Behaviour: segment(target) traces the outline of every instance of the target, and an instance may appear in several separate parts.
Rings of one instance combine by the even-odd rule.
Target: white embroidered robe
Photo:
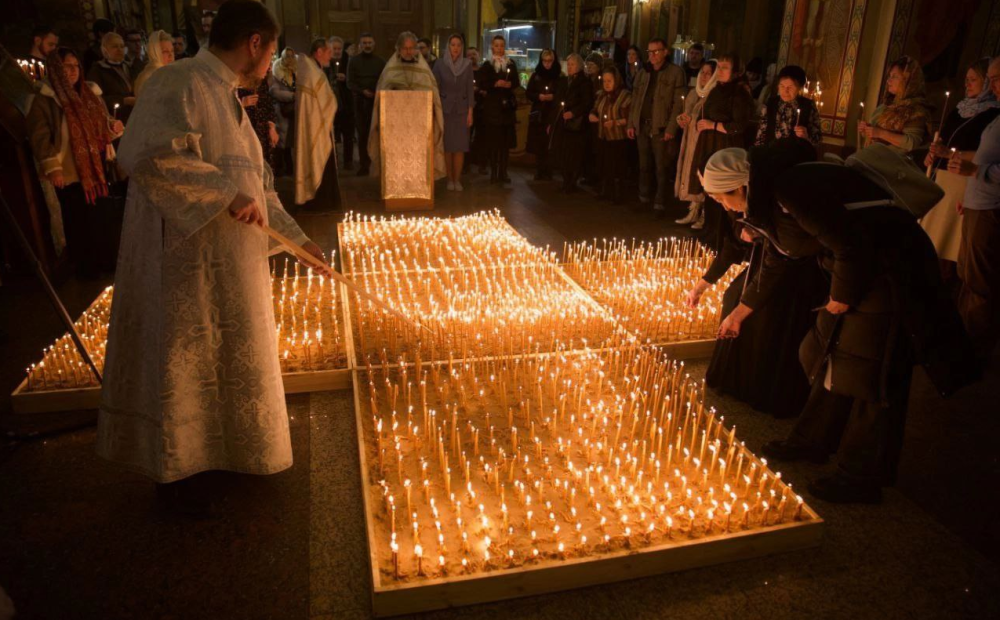
[[[150,78],[133,113],[119,149],[119,161],[131,177],[117,271],[98,427],[98,454],[165,483],[211,469],[263,474],[281,471],[293,463],[277,348],[267,257],[270,243],[261,229],[233,220],[227,208],[239,191],[256,199],[270,225],[301,244],[308,239],[280,204],[254,130],[236,97],[237,76],[205,48],[194,58],[163,67]]]

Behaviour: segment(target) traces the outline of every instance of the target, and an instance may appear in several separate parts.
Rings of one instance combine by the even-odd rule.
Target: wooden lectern
[[[413,91],[387,90],[379,93],[380,160],[381,191],[386,210],[393,211],[432,209],[434,198],[434,121],[433,94],[429,91]]]

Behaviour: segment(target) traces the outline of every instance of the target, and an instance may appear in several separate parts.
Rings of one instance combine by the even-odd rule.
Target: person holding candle
[[[769,98],[767,102],[760,110],[760,121],[754,144],[758,146],[768,145],[778,140],[795,136],[807,140],[814,145],[819,145],[822,140],[819,111],[812,99],[801,94],[806,78],[805,72],[801,67],[790,65],[783,68],[778,75],[778,94]]]
[[[766,259],[750,290],[766,290],[794,264],[818,262],[829,278],[818,278],[828,292],[827,301],[799,348],[799,358],[812,387],[805,405],[788,439],[765,444],[763,451],[770,459],[823,461],[836,451],[838,464],[835,474],[814,481],[808,488],[812,495],[831,502],[879,502],[882,486],[893,484],[901,448],[913,365],[922,362],[940,393],[949,394],[975,377],[971,346],[948,295],[941,289],[934,248],[909,211],[891,204],[889,192],[854,168],[836,164],[811,163],[791,166],[773,175],[765,168],[765,182],[772,184],[771,201],[757,202],[760,192],[747,186],[759,163],[757,149],[749,157],[743,149],[726,149],[713,155],[706,167],[704,187],[729,211],[743,216],[744,223],[769,246],[780,262]],[[743,322],[755,312],[744,293],[744,301],[725,317],[719,329],[723,337],[740,337]],[[805,278],[797,277],[782,286],[803,287]],[[791,140],[793,149],[813,148],[802,140]]]
[[[174,60],[174,50],[173,41],[169,34],[161,30],[156,30],[150,36],[146,54],[147,62],[145,66],[135,79],[134,88],[136,97],[138,97],[144,84],[155,71],[163,66],[171,64]]]
[[[774,179],[797,164],[816,161],[816,149],[806,141],[786,137],[770,146],[753,148],[747,156],[741,149],[726,149],[711,159],[704,176],[706,191],[713,193],[728,210],[722,224],[728,228],[722,248],[706,272],[689,294],[688,305],[697,305],[703,293],[734,264],[745,258],[748,242],[753,244],[748,265],[725,291],[721,313],[724,318],[706,376],[706,384],[715,390],[745,402],[755,409],[784,419],[800,413],[809,393],[809,385],[798,359],[799,345],[811,327],[814,308],[823,303],[825,280],[814,259],[796,257],[801,250],[787,242],[788,251],[768,243],[768,239],[790,224],[775,204]],[[746,194],[742,210],[730,210],[725,202],[733,191]]]
[[[562,192],[572,193],[577,191],[577,179],[581,170],[586,138],[584,131],[586,118],[593,105],[593,93],[590,82],[582,71],[584,62],[580,54],[569,54],[566,61],[567,77],[557,97],[559,104],[556,119],[551,129],[551,150],[556,153],[563,179]]]
[[[689,191],[692,168],[699,131],[694,123],[701,117],[706,99],[717,83],[715,75],[716,63],[713,59],[702,64],[700,72],[695,88],[686,96],[684,112],[678,118],[678,126],[684,131],[681,141],[677,172],[674,185],[676,198],[689,202],[688,213],[682,218],[676,220],[676,224],[691,225],[704,220],[703,207],[705,196],[703,192],[693,193]]]
[[[641,63],[641,52],[638,46],[631,44],[626,53],[626,62],[624,72],[624,83],[625,87],[629,92],[633,92],[635,79],[638,74]]]
[[[936,139],[930,146],[924,165],[933,170],[937,184],[946,192],[943,200],[922,218],[921,225],[933,242],[942,263],[942,274],[954,275],[962,238],[962,221],[956,206],[962,202],[968,178],[949,172],[948,165],[952,149],[962,153],[974,153],[979,147],[983,132],[1000,114],[1000,104],[987,83],[988,60],[982,59],[974,63],[968,68],[965,78],[965,97],[944,119]]]
[[[510,184],[510,179],[507,173],[509,151],[516,146],[516,116],[517,102],[516,91],[520,89],[518,69],[514,61],[506,56],[506,41],[502,36],[496,35],[491,40],[491,58],[484,62],[477,75],[477,80],[485,93],[482,102],[482,138],[490,168],[490,183]]]
[[[994,119],[983,132],[977,151],[956,151],[949,156],[948,172],[968,178],[963,198],[959,206],[962,217],[962,238],[958,260],[958,275],[962,283],[959,293],[958,307],[964,323],[976,346],[975,355],[983,361],[988,360],[1000,337],[1000,120]],[[986,78],[989,90],[1000,100],[1000,58],[994,58],[988,67]]]
[[[640,70],[635,82],[634,93],[634,103],[631,108],[627,132],[630,139],[635,139],[638,144],[640,171],[639,199],[642,204],[652,201],[654,212],[658,218],[665,217],[667,200],[670,192],[669,183],[674,177],[679,147],[677,118],[683,110],[683,99],[688,90],[684,70],[668,61],[666,42],[662,39],[653,37],[647,44],[649,64]]]
[[[210,509],[208,498],[184,493],[198,488],[170,484],[207,470],[224,470],[250,474],[272,474],[292,466],[292,452],[279,361],[267,255],[273,246],[258,225],[264,222],[325,262],[321,249],[309,239],[281,206],[249,120],[235,102],[235,89],[264,79],[277,43],[279,25],[266,7],[255,0],[229,0],[220,6],[208,43],[193,59],[165,67],[150,81],[119,149],[119,162],[131,175],[110,324],[97,433],[97,454],[159,482],[158,492],[175,510],[204,514]]]
[[[741,75],[742,71],[738,54],[731,52],[720,56],[717,60],[716,79],[717,85],[709,94],[704,104],[701,117],[694,125],[699,132],[688,184],[690,193],[696,194],[703,191],[699,176],[710,157],[716,152],[725,148],[735,147],[746,148],[753,135],[749,133],[755,114],[756,106],[746,87]],[[722,221],[724,212],[721,206],[708,195],[703,208],[704,219],[700,219],[691,227],[697,230],[707,228],[704,237],[708,245],[719,248],[726,233],[726,226]]]
[[[353,159],[355,140],[355,126],[353,102],[353,97],[347,85],[347,74],[350,58],[345,51],[345,42],[341,37],[333,36],[328,39],[332,56],[328,76],[337,100],[337,111],[334,122],[335,139],[342,144],[343,159],[339,161],[343,170],[348,171],[353,170]]]
[[[460,180],[463,168],[465,154],[470,148],[470,133],[473,122],[473,109],[475,101],[474,87],[474,76],[476,68],[466,57],[464,51],[464,38],[461,34],[455,33],[448,38],[448,50],[434,65],[432,70],[436,78],[441,98],[444,116],[444,141],[445,159],[449,190],[462,191],[463,187]]]
[[[115,110],[116,105],[120,106],[115,117],[127,125],[129,117],[136,101],[133,88],[133,76],[129,67],[125,62],[126,47],[123,38],[116,33],[110,32],[103,37],[101,47],[104,58],[92,66],[87,76],[88,80],[98,85],[102,92],[102,97],[109,110]]]
[[[557,115],[559,106],[555,94],[561,90],[564,78],[558,58],[554,50],[544,48],[539,57],[539,62],[527,84],[526,97],[531,103],[531,110],[529,114],[529,123],[526,150],[536,157],[536,169],[535,180],[552,180],[552,170],[549,154],[550,132]]]
[[[597,151],[601,182],[600,197],[611,200],[615,204],[620,204],[622,199],[622,188],[626,175],[626,153],[627,137],[626,130],[631,102],[631,93],[624,88],[623,81],[617,68],[608,65],[601,74],[603,89],[589,117],[590,122],[597,127],[598,135]]]
[[[53,221],[54,228],[61,226],[65,233],[67,249],[79,275],[86,278],[99,276],[98,260],[101,250],[97,245],[100,235],[94,208],[97,198],[108,195],[108,182],[105,176],[105,162],[111,141],[121,135],[124,128],[122,122],[112,119],[100,96],[100,87],[81,78],[81,62],[75,52],[64,46],[51,53],[47,61],[49,76],[39,83],[39,89],[26,118],[30,144],[45,182],[55,188],[62,222]]]
[[[907,153],[921,146],[927,138],[931,107],[925,96],[925,86],[923,73],[919,62],[914,58],[903,56],[890,65],[883,103],[876,108],[868,122],[863,121],[859,122],[859,131],[868,142],[877,141],[887,145],[900,152]]]

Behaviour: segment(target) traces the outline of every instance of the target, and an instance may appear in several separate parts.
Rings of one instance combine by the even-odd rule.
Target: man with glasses
[[[963,200],[958,206],[962,219],[962,236],[958,260],[958,272],[961,282],[958,304],[960,314],[982,360],[987,361],[1000,336],[1000,117],[989,124],[982,134],[978,150],[974,152],[953,152],[948,164],[949,172],[969,177]],[[996,97],[1000,97],[1000,57],[990,63],[987,73],[988,87]]]
[[[638,140],[640,168],[640,202],[647,205],[652,197],[654,211],[658,220],[666,217],[666,203],[671,191],[670,184],[675,175],[674,171],[679,152],[678,127],[676,118],[683,112],[683,97],[687,91],[685,70],[669,62],[665,41],[660,38],[652,38],[647,45],[648,63],[638,71],[634,82],[632,106],[629,115],[627,131],[629,138]],[[654,171],[656,188],[653,193]]]
[[[374,54],[375,41],[371,33],[362,33],[359,39],[360,53],[350,59],[347,70],[347,86],[354,96],[354,108],[357,131],[359,158],[360,165],[357,176],[368,176],[371,161],[368,151],[368,142],[374,108],[375,91],[380,76],[386,64],[384,60]]]
[[[137,29],[131,29],[126,32],[125,39],[125,43],[127,51],[126,63],[129,67],[129,71],[132,76],[138,76],[142,71],[148,61],[144,56],[144,35],[142,31]]]

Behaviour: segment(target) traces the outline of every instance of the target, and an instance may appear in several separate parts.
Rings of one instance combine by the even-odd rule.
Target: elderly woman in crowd
[[[735,53],[727,53],[718,57],[715,75],[717,84],[706,98],[700,119],[694,122],[694,126],[699,133],[688,182],[689,194],[697,194],[703,191],[698,175],[704,168],[710,157],[719,150],[732,147],[747,148],[753,135],[749,133],[755,113],[756,106],[746,87],[746,82],[743,78],[739,55]],[[706,237],[709,245],[719,247],[721,243],[723,209],[709,196],[704,203],[705,219],[695,223],[692,227],[697,230],[705,226],[708,230]]]
[[[608,66],[601,72],[602,90],[589,117],[589,121],[596,126],[598,131],[597,156],[601,180],[600,197],[611,200],[615,204],[620,204],[622,197],[622,187],[626,177],[626,147],[628,143],[626,130],[631,102],[631,93],[625,89],[620,72],[613,66]]]
[[[98,228],[94,207],[97,199],[108,194],[108,181],[105,175],[105,162],[112,140],[121,135],[124,128],[122,122],[111,118],[100,96],[102,91],[96,84],[85,82],[81,77],[81,60],[70,48],[59,48],[47,57],[47,79],[43,81],[26,118],[31,146],[45,180],[53,186],[58,199],[68,252],[79,274],[84,277],[99,276],[99,264],[101,232]]]
[[[870,122],[859,121],[859,129],[868,142],[875,141],[888,145],[899,152],[909,152],[921,146],[927,138],[931,107],[926,98],[924,78],[920,64],[916,59],[904,56],[891,63],[886,85],[884,102],[873,112]]]
[[[555,98],[561,88],[562,76],[561,66],[554,50],[544,48],[539,57],[539,62],[527,84],[526,97],[531,103],[531,110],[529,114],[529,123],[526,150],[536,157],[536,169],[535,180],[552,180],[552,171],[549,155],[550,131],[559,106]]]
[[[800,66],[790,65],[783,68],[778,74],[777,83],[778,94],[770,97],[760,110],[760,120],[755,142],[757,146],[769,145],[776,140],[787,138],[792,136],[807,140],[817,146],[822,140],[819,111],[813,100],[800,94],[806,80],[806,73]]]
[[[292,146],[295,142],[295,100],[296,78],[296,53],[290,48],[285,48],[280,56],[272,65],[271,77],[269,81],[269,93],[276,109],[275,121],[279,138],[274,155],[275,169],[275,175],[291,174],[294,168],[292,160]]]
[[[134,81],[134,88],[135,96],[138,97],[146,80],[159,68],[174,62],[174,50],[173,39],[166,31],[158,30],[152,33],[146,46],[146,53],[147,63]]]
[[[465,42],[462,35],[455,33],[449,37],[447,51],[435,62],[432,70],[436,79],[442,104],[444,123],[444,148],[447,178],[447,189],[457,191],[462,191],[461,177],[465,153],[470,150],[470,133],[473,122],[473,108],[475,103],[474,84],[474,75],[476,68],[464,53]]]
[[[583,71],[583,58],[574,52],[567,57],[567,78],[558,94],[559,107],[556,118],[551,130],[552,136],[552,148],[557,154],[563,178],[563,192],[570,193],[577,191],[577,182],[582,166],[586,142],[587,116],[593,106],[593,91],[591,83]]]
[[[102,37],[101,44],[101,51],[104,58],[92,66],[87,76],[87,80],[96,84],[102,91],[102,98],[114,117],[126,123],[135,103],[133,77],[128,66],[125,62],[126,46],[123,38],[115,32],[109,32]]]
[[[933,242],[941,260],[946,262],[942,273],[954,274],[962,238],[962,224],[957,208],[962,202],[968,178],[948,171],[948,161],[952,151],[962,154],[974,153],[978,150],[983,130],[1000,115],[1000,103],[993,94],[987,81],[988,59],[982,59],[972,64],[967,71],[965,78],[965,97],[946,118],[924,161],[926,167],[935,169],[935,181],[945,192],[945,198],[923,217],[921,225]]]
[[[751,185],[758,161],[741,149],[726,149],[712,156],[706,167],[704,188],[730,212],[740,215],[745,223],[781,257],[808,263],[818,260],[828,278],[820,280],[829,288],[827,300],[799,349],[800,362],[812,387],[799,419],[787,440],[768,442],[762,451],[771,459],[781,461],[804,460],[822,462],[837,452],[837,469],[833,475],[815,480],[807,487],[812,495],[826,501],[875,503],[881,500],[881,487],[894,484],[902,443],[913,364],[923,363],[938,390],[946,395],[975,376],[969,342],[955,308],[941,288],[934,247],[909,211],[891,204],[889,192],[854,168],[831,163],[798,165],[776,172],[765,170],[763,179],[773,184],[773,200],[759,202],[761,192]],[[720,337],[740,337],[742,325],[755,310],[744,301],[721,322]],[[766,291],[776,275],[788,269],[788,264],[765,261],[756,279]],[[803,278],[794,278],[781,287],[799,287]],[[796,148],[812,148],[805,141],[792,140]]]
[[[690,186],[695,151],[699,133],[695,123],[701,118],[706,99],[717,83],[715,74],[716,60],[709,60],[703,64],[699,72],[695,88],[686,96],[684,113],[678,117],[678,124],[684,131],[681,141],[677,171],[675,179],[675,195],[679,200],[689,201],[688,214],[675,223],[687,225],[697,225],[700,229],[704,224],[704,214],[703,207],[705,196],[703,192],[691,193]]]
[[[707,385],[720,392],[734,397],[759,410],[781,418],[795,416],[801,411],[809,393],[809,384],[798,360],[799,345],[813,322],[813,309],[824,302],[825,281],[814,259],[787,256],[765,241],[783,221],[775,218],[773,179],[798,163],[816,161],[816,150],[808,142],[785,138],[767,148],[759,147],[750,152],[749,162],[744,162],[744,152],[739,150],[740,158],[725,161],[735,170],[724,179],[718,172],[706,173],[706,189],[717,195],[743,190],[748,196],[745,212],[727,212],[723,220],[725,234],[722,248],[701,280],[696,283],[689,295],[689,303],[696,306],[703,293],[732,266],[749,258],[749,264],[728,287],[723,298],[722,316],[726,317],[724,337],[717,341],[706,376]],[[734,153],[737,149],[727,149],[719,153]]]

